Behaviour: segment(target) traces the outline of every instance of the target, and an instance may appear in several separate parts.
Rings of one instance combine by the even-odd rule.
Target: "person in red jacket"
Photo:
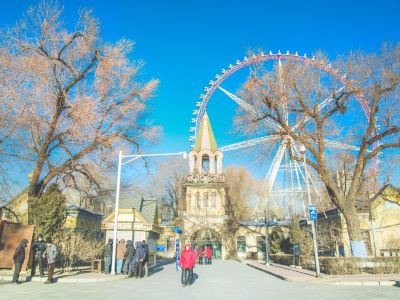
[[[211,245],[207,245],[205,252],[205,253],[207,264],[211,264],[212,260],[212,250],[210,246]]]
[[[199,265],[202,265],[203,263],[203,258],[204,252],[202,247],[199,247],[197,252],[197,256]]]
[[[181,278],[182,286],[186,286],[188,284],[192,284],[193,276],[193,269],[195,265],[195,260],[196,260],[194,252],[190,247],[190,244],[186,244],[184,249],[180,257],[179,264],[182,269],[182,274]]]

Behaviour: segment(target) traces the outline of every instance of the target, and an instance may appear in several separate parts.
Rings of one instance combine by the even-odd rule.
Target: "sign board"
[[[173,227],[172,231],[178,234],[182,234],[183,232],[183,230],[179,227],[175,226],[177,227]]]
[[[156,247],[156,251],[161,252],[165,252],[166,250],[166,246],[164,245],[157,245]]]
[[[0,268],[12,268],[14,265],[13,260],[13,256],[15,249],[19,246],[22,239],[28,240],[28,244],[25,250],[25,259],[22,266],[22,270],[25,271],[27,268],[29,258],[29,254],[32,243],[32,239],[33,235],[34,227],[33,225],[23,225],[18,223],[14,223],[5,221],[0,221],[2,230],[0,233]]]
[[[308,208],[308,219],[311,221],[317,221],[317,210],[315,206],[313,205],[309,205]]]
[[[176,239],[175,243],[176,253],[176,270],[179,271],[179,239]]]

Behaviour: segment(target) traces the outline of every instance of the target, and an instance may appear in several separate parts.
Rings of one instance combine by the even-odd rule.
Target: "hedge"
[[[377,274],[400,274],[400,257],[369,257],[365,258],[347,257],[320,257],[320,264],[321,272],[334,275],[358,274],[365,272]],[[285,265],[293,265],[293,255],[283,254],[276,255],[272,254],[270,256],[273,262]],[[313,257],[300,256],[300,261],[296,260],[296,265],[299,265],[306,269],[315,270]]]

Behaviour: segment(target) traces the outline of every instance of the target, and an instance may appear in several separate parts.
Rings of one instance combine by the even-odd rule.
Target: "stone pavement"
[[[7,282],[0,282],[0,300],[7,300],[21,299],[25,300],[34,299],[77,299],[82,300],[91,299],[122,299],[126,300],[133,299],[137,300],[168,299],[202,300],[207,299],[227,299],[231,300],[242,299],[319,299],[360,299],[364,300],[375,299],[399,299],[400,291],[399,287],[354,287],[323,284],[314,284],[284,281],[236,261],[216,261],[210,266],[202,265],[195,268],[195,281],[192,286],[182,287],[180,283],[180,272],[175,271],[175,267],[173,263],[155,269],[149,278],[143,279],[133,279],[88,283],[58,283],[48,286],[38,282],[28,282],[17,286]]]
[[[59,283],[84,283],[99,282],[119,280],[128,279],[128,276],[124,275],[111,276],[108,274],[92,272],[90,266],[86,267],[81,267],[77,269],[79,270],[64,273],[59,269],[55,271],[54,279]],[[45,282],[47,279],[47,277],[41,278],[39,276],[31,277],[30,274],[30,270],[27,272],[20,272],[20,282]],[[0,270],[0,281],[12,281],[13,270]],[[162,259],[158,259],[155,267],[150,266],[150,268],[158,268],[172,261],[175,261],[175,259]]]
[[[321,274],[321,278],[316,278],[315,272],[309,270],[294,268],[287,266],[273,263],[268,266],[263,263],[254,261],[242,261],[249,266],[264,272],[286,281],[308,283],[320,283],[340,285],[365,286],[400,286],[400,274],[368,274],[346,275],[331,275]]]

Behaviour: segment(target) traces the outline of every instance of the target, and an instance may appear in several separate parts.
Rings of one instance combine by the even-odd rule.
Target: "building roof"
[[[194,147],[194,150],[198,152],[204,149],[207,149],[212,151],[213,152],[218,150],[217,144],[215,138],[207,112],[205,112],[200,124],[200,129],[197,135],[196,139],[196,143]]]
[[[17,202],[23,198],[21,197],[27,196],[28,194],[28,189],[29,189],[28,187],[24,189],[12,198],[9,201],[2,205],[2,206],[6,206],[13,205],[15,201],[16,202]]]
[[[134,209],[138,212],[144,217],[147,222],[152,224],[155,223],[156,218],[157,214],[157,200],[153,198],[147,198],[149,199],[141,198],[130,198],[124,197],[120,199],[119,208],[124,209]]]
[[[171,227],[175,226],[174,223],[174,221],[172,220],[164,220],[160,222],[160,226],[165,227]]]
[[[243,226],[262,227],[283,226],[288,226],[293,222],[290,220],[267,220],[266,222],[264,221],[239,221],[239,226]]]
[[[67,215],[72,215],[74,212],[75,211],[79,214],[95,218],[100,218],[104,217],[100,214],[94,213],[90,211],[75,204],[71,203],[67,203],[66,205]]]
[[[381,188],[374,196],[373,198],[372,196],[371,202],[373,201],[383,194],[387,189],[391,189],[395,191],[399,194],[400,194],[400,189],[395,187],[394,186],[390,184],[387,184]]]

